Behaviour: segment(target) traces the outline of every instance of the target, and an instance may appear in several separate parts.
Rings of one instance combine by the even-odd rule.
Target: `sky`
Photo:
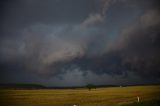
[[[82,86],[91,83],[97,85],[110,85],[133,84],[141,84],[160,83],[160,4],[159,0],[44,0],[1,0],[0,3],[0,75],[0,83],[31,83],[42,84],[48,86]]]

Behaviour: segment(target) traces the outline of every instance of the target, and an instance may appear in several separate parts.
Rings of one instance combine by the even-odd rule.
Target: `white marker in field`
[[[139,96],[137,96],[137,100],[139,103]]]
[[[72,106],[76,106],[78,105],[74,105]]]

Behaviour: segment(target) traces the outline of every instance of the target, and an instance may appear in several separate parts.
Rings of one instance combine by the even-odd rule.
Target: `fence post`
[[[137,96],[137,100],[139,103],[139,96]]]

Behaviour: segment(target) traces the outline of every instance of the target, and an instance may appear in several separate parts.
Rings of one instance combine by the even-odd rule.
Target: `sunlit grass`
[[[73,106],[74,104],[78,106],[112,106],[130,103],[137,102],[137,96],[141,97],[140,98],[140,101],[145,101],[155,99],[159,99],[160,91],[160,86],[137,86],[133,87],[117,87],[105,88],[101,88],[93,89],[90,91],[87,89],[52,89],[32,90],[0,90],[1,96],[0,94],[0,98],[1,104],[4,104],[4,106],[8,106],[8,104],[11,106]]]

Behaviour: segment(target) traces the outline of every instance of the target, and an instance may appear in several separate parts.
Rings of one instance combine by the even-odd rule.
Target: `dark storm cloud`
[[[144,77],[160,78],[160,69],[159,65],[160,61],[160,45],[159,47],[160,43],[159,44],[160,38],[159,39],[160,31],[160,13],[158,8],[154,6],[147,9],[141,17],[137,20],[136,24],[134,24],[123,30],[122,32],[117,39],[118,39],[110,48],[110,49],[100,55],[92,56],[93,55],[87,56],[85,55],[74,58],[69,61],[60,62],[59,65],[58,69],[61,70],[61,68],[68,69],[72,70],[73,66],[75,66],[74,68],[78,67],[85,72],[85,71],[90,70],[98,74],[102,74],[106,73],[112,75],[116,75],[120,74],[126,76],[127,76],[128,72],[132,72],[139,76]]]
[[[62,21],[63,23],[66,22],[70,21],[71,22],[78,22],[86,17],[89,11],[90,12],[92,11],[90,5],[86,5],[90,2],[88,1],[70,0],[66,1],[58,0],[46,0],[46,2],[45,2],[42,0],[26,0],[20,1],[22,0],[16,0],[15,2],[9,1],[2,3],[4,8],[5,18],[6,21],[17,21],[14,23],[22,24],[22,25],[26,24],[43,23],[51,24]],[[82,7],[83,5],[83,9]],[[8,17],[9,16],[11,17]]]
[[[121,79],[133,76],[132,79],[136,78],[134,75],[142,77],[146,76],[151,77],[156,79],[160,77],[160,68],[158,64],[160,63],[160,57],[159,44],[160,40],[159,36],[160,32],[160,14],[158,0],[135,0],[134,2],[131,0],[77,0],[46,0],[45,2],[42,0],[28,0],[24,1],[16,0],[15,2],[7,1],[2,2],[1,13],[2,15],[1,19],[0,42],[0,67],[2,75],[1,80],[9,81],[11,79],[15,80],[15,82],[20,79],[26,81],[37,80],[44,83],[41,78],[45,77],[48,81],[48,78],[56,78],[50,81],[50,83],[57,81],[57,77],[64,79],[62,82],[65,86],[65,80],[69,82],[77,76],[79,84],[87,83],[87,80],[94,79],[91,77],[96,77],[103,76],[103,80],[107,79],[111,79],[111,81],[116,82],[111,78],[119,78]],[[126,16],[130,11],[133,12],[133,16]],[[121,21],[123,22],[119,25],[115,23]],[[116,14],[123,15],[115,18]],[[29,76],[34,78],[27,79]],[[82,80],[86,77],[86,81]],[[70,79],[66,80],[68,76]],[[130,20],[124,20],[130,18]],[[118,31],[114,34],[117,29]]]
[[[89,0],[85,1],[86,0],[81,1],[77,0],[66,0],[68,1],[60,0],[46,0],[45,2],[42,0],[17,0],[13,1],[8,0],[4,1],[1,1],[1,25],[0,36],[12,38],[19,37],[20,35],[20,31],[29,26],[37,24],[56,24],[80,23],[92,10],[92,5],[89,5]]]
[[[130,27],[123,32],[123,36],[121,36],[122,41],[119,45],[123,46],[121,47],[120,47],[123,54],[122,59],[123,57],[123,63],[127,65],[130,71],[133,71],[139,75],[144,76],[160,77],[160,68],[158,64],[160,63],[160,45],[160,21],[160,14],[159,10],[155,9],[147,10],[145,13],[141,18],[141,20],[137,24]]]

